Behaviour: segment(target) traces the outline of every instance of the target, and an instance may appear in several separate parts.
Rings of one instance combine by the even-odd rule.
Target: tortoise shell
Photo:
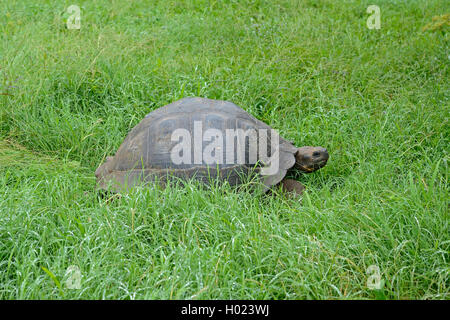
[[[232,102],[202,98],[185,98],[150,112],[141,122],[132,129],[117,151],[114,157],[109,157],[95,172],[100,189],[111,187],[116,191],[127,189],[135,185],[157,179],[163,182],[172,176],[187,179],[193,178],[208,183],[215,178],[226,180],[232,185],[237,185],[243,182],[244,175],[253,174],[261,179],[266,189],[282,180],[286,174],[287,170],[294,166],[296,149],[290,142],[274,134],[271,127],[255,118]],[[261,169],[268,165],[267,160],[278,151],[278,164],[275,170],[268,173]],[[259,134],[244,136],[241,141],[239,133],[252,131]],[[260,132],[266,132],[267,141],[263,143],[261,137]],[[278,144],[273,147],[272,142],[278,139]],[[205,153],[209,145],[209,153]],[[182,134],[174,137],[177,132]],[[189,160],[179,162],[179,159]]]

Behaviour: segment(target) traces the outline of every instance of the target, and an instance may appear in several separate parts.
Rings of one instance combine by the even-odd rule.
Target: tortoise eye
[[[315,152],[314,151],[312,155],[314,156],[312,157],[319,157],[320,156],[320,152],[316,151]]]

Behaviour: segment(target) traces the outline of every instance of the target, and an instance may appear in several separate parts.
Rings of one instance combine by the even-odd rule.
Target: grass
[[[0,2],[0,194],[0,299],[389,299],[449,299],[449,205],[448,201],[449,105],[449,37],[447,24],[424,31],[434,16],[444,16],[450,8],[444,1],[375,1],[381,11],[381,30],[371,30],[366,27],[366,8],[374,1],[143,1],[138,3],[125,1],[6,1]],[[298,145],[322,145],[330,151],[329,165],[315,173],[298,177],[308,188],[301,201],[234,190],[223,184],[205,190],[192,182],[185,187],[173,185],[166,189],[142,188],[114,199],[103,198],[95,189],[94,171],[107,155],[113,154],[127,134],[148,112],[188,95],[233,101]],[[81,30],[68,30],[65,26],[66,8],[73,3],[81,7]],[[66,271],[73,265],[81,271],[80,289],[68,288]],[[382,286],[374,291],[367,285],[372,264],[379,267]]]

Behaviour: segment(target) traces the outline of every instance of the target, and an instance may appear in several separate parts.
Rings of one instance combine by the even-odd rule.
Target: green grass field
[[[438,0],[407,0],[345,1],[324,0],[232,1],[63,1],[9,0],[0,3],[0,299],[419,299],[449,299],[449,166],[449,26],[431,18],[450,13],[449,2]],[[297,177],[308,188],[301,201],[279,195],[265,195],[218,185],[205,189],[193,183],[164,189],[142,188],[112,199],[102,198],[96,190],[94,171],[107,155],[113,155],[127,134],[148,112],[188,95],[233,101],[298,145],[321,145],[330,151],[328,166],[314,173]],[[81,30],[70,30],[66,28],[67,9],[72,3],[81,7]],[[381,9],[381,29],[368,29],[366,8],[373,3]],[[81,273],[79,289],[74,288],[77,272],[67,272],[73,267]],[[380,287],[371,287],[379,268]]]

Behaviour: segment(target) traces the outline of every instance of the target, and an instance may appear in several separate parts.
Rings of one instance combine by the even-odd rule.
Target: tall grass
[[[0,2],[0,131],[0,243],[0,299],[106,298],[125,299],[157,298],[320,299],[449,299],[448,151],[449,141],[449,64],[448,27],[422,32],[433,16],[449,13],[449,6],[442,1],[378,1],[381,11],[381,30],[369,30],[366,26],[368,1],[140,1],[85,1],[57,3],[50,1],[7,1]],[[298,145],[322,145],[330,151],[329,165],[314,174],[296,176],[308,189],[302,200],[256,194],[219,185],[204,189],[193,183],[165,188],[139,188],[121,197],[103,197],[95,190],[94,170],[107,156],[113,154],[131,128],[152,110],[189,95],[233,101]],[[67,6],[73,4],[81,6],[81,30],[67,30],[65,23]],[[82,276],[80,289],[68,289],[66,270],[76,265]],[[380,267],[382,287],[373,291],[367,284],[371,264]]]

